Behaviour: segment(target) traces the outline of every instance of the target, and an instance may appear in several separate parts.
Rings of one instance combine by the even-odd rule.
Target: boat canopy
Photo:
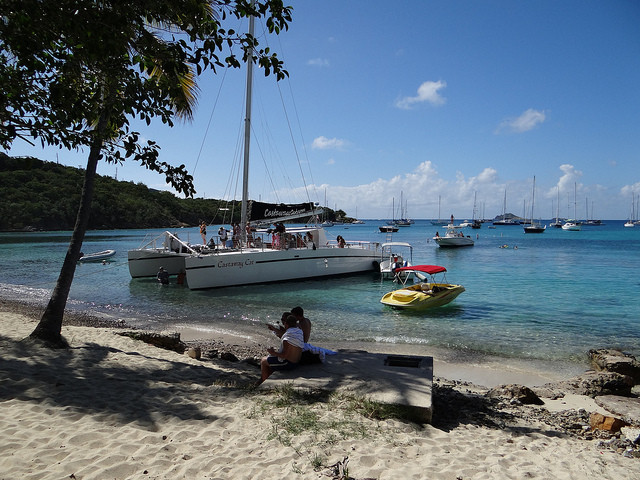
[[[404,242],[390,242],[386,243],[383,243],[382,246],[383,249],[387,249],[389,247],[403,247],[412,248],[411,244]]]
[[[441,266],[431,265],[414,265],[412,266],[396,268],[395,272],[408,271],[417,271],[423,273],[431,275],[439,273],[446,272],[446,268]]]

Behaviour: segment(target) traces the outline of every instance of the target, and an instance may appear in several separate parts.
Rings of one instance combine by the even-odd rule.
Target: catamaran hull
[[[375,250],[354,248],[325,248],[320,249],[297,249],[266,251],[259,249],[252,249],[241,251],[199,256],[191,256],[185,259],[186,277],[189,288],[193,290],[285,281],[344,275],[377,270],[379,253]]]
[[[128,251],[128,264],[131,278],[154,277],[157,275],[158,271],[161,266],[168,271],[170,275],[176,275],[181,271],[185,269],[185,260],[190,254],[186,253],[182,254],[167,250],[153,249],[136,249]]]

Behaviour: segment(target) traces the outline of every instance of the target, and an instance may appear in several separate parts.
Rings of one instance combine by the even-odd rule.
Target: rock
[[[612,416],[606,416],[595,412],[590,415],[590,426],[592,430],[603,430],[611,432],[618,432],[622,427],[627,426],[627,423],[620,419]]]
[[[177,352],[181,354],[185,352],[186,346],[180,339],[180,333],[162,333],[142,331],[135,331],[133,332],[121,332],[120,335],[127,336],[136,340],[140,340],[157,347]]]
[[[490,389],[486,396],[493,398],[505,399],[514,402],[518,402],[522,404],[528,404],[543,405],[544,403],[531,389],[525,386],[513,384],[508,385],[503,385]]]
[[[621,428],[621,433],[624,435],[626,439],[636,444],[640,444],[640,428],[636,427],[629,426],[625,426]]]
[[[627,354],[617,350],[607,349],[591,349],[588,354],[595,369],[599,371],[613,372],[629,376],[634,380],[634,384],[640,384],[640,364],[633,355]]]
[[[596,404],[608,411],[623,419],[630,425],[640,426],[640,399],[636,398],[613,395],[596,396],[595,399]]]
[[[536,391],[548,393],[543,396],[549,396],[548,392],[563,392],[589,396],[593,398],[604,395],[611,395],[630,396],[633,385],[633,380],[631,377],[617,373],[609,372],[597,372],[591,371],[568,380],[544,385],[541,389],[536,389]]]
[[[200,347],[192,347],[187,350],[187,355],[192,358],[198,360],[202,359],[201,358],[202,353]]]
[[[232,353],[228,352],[224,352],[220,354],[220,358],[224,360],[233,362],[237,362],[239,361],[237,357]]]

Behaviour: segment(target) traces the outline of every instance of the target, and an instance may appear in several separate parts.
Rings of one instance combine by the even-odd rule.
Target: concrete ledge
[[[412,411],[412,417],[423,423],[430,423],[432,418],[433,357],[371,353],[363,351],[340,350],[337,355],[327,355],[325,364],[302,365],[293,371],[283,372],[275,372],[259,388],[271,388],[285,384],[293,384],[294,388],[318,389],[347,392],[362,396],[379,403],[400,405]]]

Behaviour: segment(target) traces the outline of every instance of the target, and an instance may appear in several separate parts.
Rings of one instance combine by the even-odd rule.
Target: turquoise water
[[[467,289],[451,305],[420,313],[395,311],[378,303],[383,294],[398,286],[372,273],[343,278],[201,291],[191,291],[179,285],[160,286],[153,280],[131,280],[126,263],[127,249],[139,247],[148,231],[128,230],[90,232],[84,241],[83,252],[90,253],[112,248],[118,251],[110,264],[79,264],[67,307],[126,320],[133,325],[156,328],[191,327],[207,332],[235,332],[249,336],[264,331],[263,322],[279,319],[281,312],[300,304],[314,323],[313,343],[336,339],[362,343],[403,343],[450,349],[454,352],[495,355],[507,358],[581,362],[589,348],[615,347],[640,356],[640,227],[624,228],[622,221],[607,221],[605,225],[571,232],[550,228],[543,234],[524,234],[522,227],[504,226],[491,229],[485,223],[480,230],[466,229],[467,235],[478,236],[475,247],[442,250],[430,240],[438,228],[423,220],[394,234],[392,239],[413,244],[413,263],[445,265],[449,282],[462,284]],[[43,303],[48,300],[68,245],[70,232],[0,233],[0,296],[4,298],[26,298]],[[330,237],[341,235],[348,240],[386,241],[388,236],[377,231],[383,221],[368,221],[363,225],[336,226],[328,229]],[[200,242],[197,229],[183,229],[179,236]]]

